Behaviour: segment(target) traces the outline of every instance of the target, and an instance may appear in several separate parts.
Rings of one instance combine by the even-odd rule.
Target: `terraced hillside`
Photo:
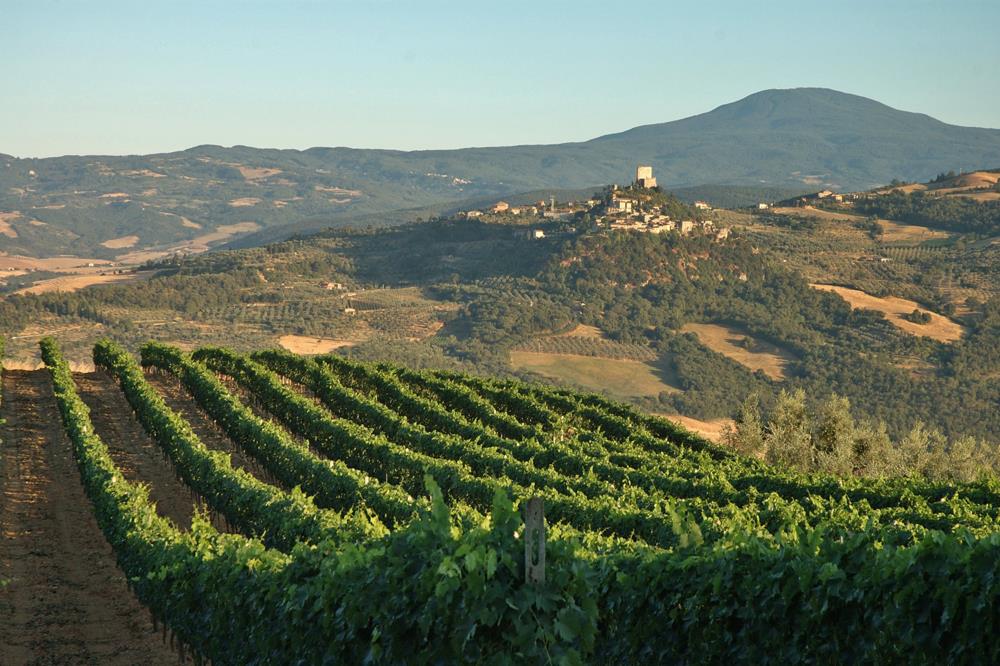
[[[106,663],[172,660],[156,626],[182,658],[216,663],[585,662],[848,661],[913,659],[957,663],[1000,657],[996,633],[1000,485],[993,479],[962,485],[939,485],[915,480],[849,481],[793,474],[723,451],[659,419],[592,395],[440,371],[418,371],[327,356],[308,358],[273,350],[246,355],[207,347],[190,354],[152,342],[142,349],[141,364],[116,344],[104,340],[93,349],[97,373],[73,375],[52,338],[41,343],[48,371],[8,372],[4,380],[2,594],[4,663],[42,663],[81,657]],[[546,521],[544,557],[526,556],[526,532],[517,508],[530,498],[542,499]]]

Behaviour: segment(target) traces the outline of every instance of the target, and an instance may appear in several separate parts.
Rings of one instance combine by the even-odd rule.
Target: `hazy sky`
[[[205,143],[300,148],[318,145],[415,149],[581,140],[639,125],[687,117],[767,88],[821,86],[867,96],[901,109],[923,112],[953,124],[1000,127],[1000,1],[869,0],[865,2],[796,1],[670,2],[659,0],[618,2],[561,2],[494,0],[490,2],[358,1],[354,2],[234,1],[163,2],[155,0],[105,1],[0,0],[0,151],[24,157],[93,152],[111,154],[163,152]]]

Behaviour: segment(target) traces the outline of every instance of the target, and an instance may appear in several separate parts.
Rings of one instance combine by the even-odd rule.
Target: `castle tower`
[[[653,176],[652,166],[639,165],[636,169],[636,184],[642,188],[653,188],[657,186],[656,180]]]

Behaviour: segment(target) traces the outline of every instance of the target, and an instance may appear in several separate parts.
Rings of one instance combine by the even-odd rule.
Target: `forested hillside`
[[[389,230],[337,231],[258,248],[173,260],[150,267],[158,275],[146,281],[65,294],[12,297],[0,303],[0,319],[13,357],[30,356],[36,336],[58,330],[71,357],[82,361],[95,338],[111,334],[134,348],[150,336],[188,344],[227,344],[242,348],[278,345],[309,353],[331,351],[356,357],[547,379],[597,389],[587,381],[618,371],[646,373],[648,387],[615,394],[651,410],[709,420],[736,416],[747,394],[757,393],[767,414],[781,390],[804,389],[810,404],[820,404],[833,392],[849,399],[854,416],[886,425],[891,436],[902,437],[922,421],[950,437],[970,435],[995,441],[1000,430],[997,411],[1000,346],[1000,303],[989,285],[998,264],[995,248],[956,237],[928,254],[924,246],[893,247],[873,238],[866,224],[773,216],[737,217],[734,234],[722,243],[710,236],[581,230],[586,221],[542,222],[546,238],[527,241],[514,220],[441,220]],[[932,324],[852,306],[838,294],[811,287],[819,276],[875,293],[887,290],[918,300],[904,313],[934,311]],[[968,287],[949,292],[927,265],[939,265]],[[851,258],[882,250],[915,253],[890,263]]]
[[[790,190],[830,188],[845,190],[870,188],[900,177],[909,180],[928,180],[942,168],[959,170],[1000,163],[1000,130],[956,127],[919,114],[899,111],[865,98],[823,89],[767,90],[690,118],[638,128],[577,143],[413,152],[346,148],[313,148],[303,151],[205,145],[174,153],[139,156],[70,156],[40,159],[0,156],[0,252],[38,257],[63,254],[110,259],[129,256],[139,250],[188,251],[258,230],[285,229],[265,236],[269,241],[340,220],[409,209],[429,209],[434,215],[450,203],[546,190],[562,190],[630,180],[637,164],[652,164],[661,184],[673,187],[713,185],[744,186],[778,200]],[[405,221],[428,214],[412,211],[391,216]],[[715,202],[732,206],[733,198]]]

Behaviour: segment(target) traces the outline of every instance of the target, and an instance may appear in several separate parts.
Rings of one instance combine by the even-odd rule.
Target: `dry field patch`
[[[1,235],[11,238],[17,238],[18,235],[15,229],[11,226],[10,222],[21,217],[21,213],[18,211],[12,211],[10,212],[0,212],[0,235]]]
[[[152,272],[147,271],[142,273],[110,274],[97,274],[67,275],[38,282],[29,287],[18,290],[13,293],[20,294],[39,294],[53,292],[73,292],[94,285],[133,281],[141,279],[147,279],[152,276]]]
[[[166,177],[166,174],[153,171],[149,169],[141,169],[137,170],[121,171],[121,175],[128,176],[139,176],[155,178],[162,178]]]
[[[355,190],[321,185],[317,185],[313,188],[318,192],[321,192],[339,195],[344,195],[348,197],[360,197],[363,193],[359,190]]]
[[[943,342],[952,342],[961,338],[965,331],[963,326],[910,300],[891,296],[882,298],[871,295],[863,291],[834,285],[810,284],[815,288],[836,293],[856,309],[861,308],[875,310],[883,313],[889,321],[902,330],[915,335],[928,337]],[[928,324],[918,324],[904,319],[903,315],[911,313],[916,309],[926,312],[932,317]]]
[[[995,185],[1000,179],[1000,174],[981,171],[961,175],[938,184],[934,184],[929,187],[936,194],[952,194],[980,189],[987,189]]]
[[[511,351],[511,365],[520,370],[532,371],[554,381],[619,398],[658,396],[662,392],[679,392],[677,388],[664,382],[653,365],[639,361],[543,352]]]
[[[771,211],[778,214],[796,217],[811,218],[816,218],[829,221],[847,221],[856,222],[864,219],[863,216],[820,209],[809,206],[804,206],[802,207],[780,207],[772,208]]]
[[[882,230],[882,241],[887,242],[911,242],[918,243],[929,240],[949,238],[950,234],[946,232],[921,226],[904,224],[882,219],[878,219],[878,223]]]
[[[159,211],[161,215],[179,218],[182,227],[196,229],[201,229],[202,225],[193,222],[185,216],[180,215],[176,213],[165,211]]]
[[[154,261],[170,255],[180,253],[197,254],[207,251],[212,244],[221,242],[241,233],[247,233],[259,230],[261,226],[254,222],[243,222],[235,224],[218,226],[215,231],[197,237],[168,247],[142,249],[127,253],[116,257],[117,261],[126,264],[139,264],[149,261]]]
[[[985,191],[987,192],[963,193],[957,194],[953,196],[970,199],[975,201],[984,202],[995,201],[1000,200],[1000,192],[994,191]]]
[[[112,239],[110,239],[101,243],[102,246],[111,249],[121,249],[135,246],[139,240],[139,236],[135,235],[130,235]]]
[[[70,255],[63,255],[41,259],[19,255],[10,255],[0,251],[0,269],[12,268],[16,270],[39,270],[59,272],[77,272],[89,270],[94,270],[94,267],[107,266],[113,262],[107,260],[86,258]],[[93,267],[88,267],[88,264],[93,264]]]
[[[877,191],[880,194],[894,192],[899,192],[909,194],[914,192],[928,190],[928,185],[921,183],[913,183],[909,184]]]
[[[230,207],[252,207],[257,205],[261,203],[261,199],[256,197],[243,197],[241,198],[234,199],[229,202]]]
[[[279,342],[280,346],[287,350],[296,354],[308,355],[325,354],[340,348],[353,346],[358,343],[356,341],[296,335],[284,335],[279,338]]]
[[[786,350],[767,342],[753,339],[745,333],[734,328],[718,324],[704,323],[688,323],[681,327],[681,332],[693,332],[702,344],[715,352],[720,353],[754,371],[761,370],[769,377],[779,381],[785,379],[787,366],[795,360],[795,356]],[[750,348],[743,346],[749,338]]]
[[[659,416],[672,421],[699,435],[716,443],[720,443],[726,429],[736,424],[732,419],[724,418],[716,419],[705,421],[677,414],[660,414]]]
[[[261,167],[251,167],[240,165],[235,166],[240,172],[244,179],[251,182],[264,179],[282,173],[281,169]]]
[[[552,337],[576,337],[592,339],[605,339],[605,334],[597,327],[583,324],[579,324],[572,329],[566,332],[558,334]]]

